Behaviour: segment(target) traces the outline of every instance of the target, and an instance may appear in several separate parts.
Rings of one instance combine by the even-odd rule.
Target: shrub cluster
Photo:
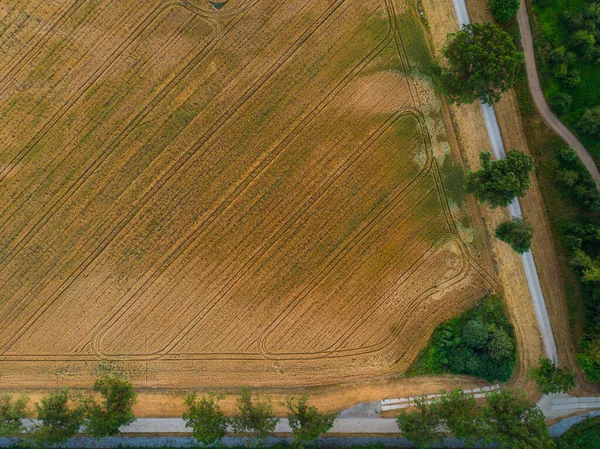
[[[265,439],[273,433],[278,420],[273,413],[273,407],[269,397],[261,399],[257,396],[253,396],[251,390],[247,387],[241,387],[241,397],[238,400],[238,414],[231,418],[226,417],[218,404],[219,400],[223,399],[223,395],[209,395],[198,397],[194,392],[187,396],[185,403],[187,410],[182,416],[187,426],[192,429],[194,438],[205,446],[214,446],[219,444],[226,433],[228,427],[231,427],[236,435],[249,437],[249,443],[257,448],[263,446]],[[337,415],[333,413],[322,413],[314,406],[308,404],[308,395],[288,398],[285,404],[289,411],[288,416],[289,424],[293,431],[294,443],[297,447],[304,447],[315,442],[320,435],[327,432],[332,426]]]
[[[491,381],[507,381],[510,377],[516,360],[514,334],[512,326],[503,312],[502,305],[499,297],[494,294],[482,300],[481,304],[458,317],[444,323],[437,327],[428,346],[420,355],[408,374],[412,375],[449,373],[470,375]]]
[[[53,391],[35,404],[37,421],[28,431],[27,440],[38,446],[51,446],[63,443],[77,432],[82,431],[91,435],[98,439],[104,437],[118,434],[120,427],[132,423],[135,419],[132,408],[136,400],[136,395],[130,382],[124,378],[109,374],[98,378],[94,385],[94,390],[100,394],[102,400],[99,404],[94,398],[73,395],[68,388]],[[21,420],[26,417],[28,400],[25,396],[15,399],[8,395],[1,395],[0,400],[0,437],[19,436],[25,430]]]
[[[562,240],[570,256],[570,260],[580,277],[582,291],[584,298],[585,315],[586,319],[583,324],[584,338],[581,344],[584,351],[577,356],[580,365],[590,380],[596,382],[600,382],[600,222],[593,218],[582,218],[578,221],[561,223],[559,229]]]
[[[568,147],[564,146],[555,150],[553,156],[552,167],[555,181],[559,188],[563,196],[572,200],[579,206],[586,210],[595,212],[600,211],[600,194],[591,175],[580,160],[574,150]]]

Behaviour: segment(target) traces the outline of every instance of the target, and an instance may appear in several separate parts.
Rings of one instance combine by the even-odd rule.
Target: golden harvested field
[[[229,1],[219,10],[205,0],[4,0],[0,5],[0,383],[1,388],[46,388],[53,385],[89,386],[98,362],[112,363],[129,372],[137,386],[171,388],[239,386],[286,387],[313,386],[385,377],[408,367],[436,325],[468,307],[496,284],[477,208],[461,193],[462,161],[442,106],[420,71],[431,55],[418,16],[406,0],[268,0]]]

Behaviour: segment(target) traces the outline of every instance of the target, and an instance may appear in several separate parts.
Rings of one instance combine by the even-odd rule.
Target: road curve
[[[522,261],[526,276],[528,286],[532,299],[546,354],[548,358],[558,365],[558,354],[552,329],[550,322],[537,271],[532,253],[529,251],[522,255]],[[500,159],[506,156],[504,145],[494,108],[486,104],[481,103],[484,121],[490,141],[493,153],[496,159]],[[452,0],[456,12],[456,16],[460,27],[470,23],[470,19],[468,13],[465,0]],[[522,214],[519,202],[516,197],[509,206],[509,212],[512,218],[521,218]]]
[[[535,105],[539,113],[543,119],[571,148],[575,150],[579,158],[591,174],[599,190],[600,188],[600,173],[596,165],[591,156],[577,138],[558,118],[550,109],[546,100],[539,80],[534,51],[532,34],[525,0],[521,0],[521,5],[518,14],[518,21],[525,60],[526,69],[529,88]]]

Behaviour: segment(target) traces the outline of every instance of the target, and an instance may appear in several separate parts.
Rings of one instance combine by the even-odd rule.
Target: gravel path
[[[526,6],[524,0],[521,0],[521,6],[518,15],[518,20],[525,59],[526,69],[529,87],[535,105],[539,113],[544,120],[571,148],[575,150],[579,158],[589,171],[600,190],[600,173],[595,163],[590,155],[585,148],[577,138],[554,114],[550,109],[545,99],[539,79],[536,65],[532,34]]]

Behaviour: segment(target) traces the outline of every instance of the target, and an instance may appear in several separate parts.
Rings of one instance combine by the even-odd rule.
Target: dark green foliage
[[[505,381],[509,379],[512,373],[516,358],[513,329],[503,312],[500,299],[493,295],[484,299],[480,305],[466,312],[462,315],[438,326],[434,332],[428,346],[420,355],[408,374],[412,375],[449,373],[470,375],[486,379],[491,382],[496,380]],[[486,341],[482,344],[484,334],[479,323],[484,324],[487,335]],[[468,344],[463,338],[467,336]]]
[[[577,355],[577,360],[589,379],[595,382],[600,382],[600,220],[591,218],[583,218],[576,222],[561,222],[559,231],[564,245],[568,250],[572,263],[580,276],[585,310],[585,320],[583,324],[584,338],[581,344],[582,354]]]
[[[440,431],[440,427],[443,423],[439,416],[436,403],[428,404],[425,398],[420,398],[415,400],[415,408],[409,412],[403,410],[399,412],[396,419],[403,437],[414,443],[417,448],[427,448],[433,445],[436,441],[440,441],[444,438],[444,433]]]
[[[551,107],[556,113],[561,115],[569,112],[571,108],[572,102],[572,98],[569,94],[562,92],[557,92],[550,97],[549,102]]]
[[[522,254],[530,250],[531,246],[531,240],[533,237],[533,228],[529,222],[521,218],[513,218],[512,220],[501,223],[498,227],[495,232],[496,237],[504,242],[509,244],[517,253]]]
[[[6,394],[0,394],[0,437],[9,437],[18,435],[25,429],[21,421],[26,417],[27,409],[27,405],[29,400],[25,395],[13,400],[13,396]]]
[[[522,55],[518,52],[510,35],[495,25],[486,23],[464,25],[461,31],[448,35],[446,46],[441,49],[443,59],[436,64],[436,69],[439,88],[448,97],[449,101],[457,104],[470,103],[479,99],[488,104],[498,101],[503,93],[513,86],[518,68],[522,60]]]
[[[582,354],[577,354],[576,358],[579,365],[584,372],[588,380],[592,382],[600,382],[600,363],[594,360],[590,355],[584,353]]]
[[[466,187],[467,192],[474,194],[478,201],[487,204],[490,208],[505,207],[516,197],[521,198],[525,195],[531,184],[529,173],[534,170],[535,166],[533,158],[521,152],[514,150],[510,150],[505,158],[495,161],[491,161],[491,154],[486,152],[480,153],[482,168],[475,172],[468,172]]]
[[[445,427],[454,437],[466,441],[468,446],[472,445],[480,439],[485,431],[484,426],[480,419],[476,402],[473,395],[466,394],[462,389],[456,389],[450,392],[442,392],[440,399],[436,401],[438,415],[443,422]]]
[[[186,422],[186,426],[192,429],[194,438],[204,445],[209,446],[218,444],[226,434],[228,421],[218,404],[220,397],[211,395],[198,398],[196,393],[191,393],[186,397],[185,404],[188,410],[182,414],[182,418]]]
[[[566,146],[556,149],[553,153],[552,169],[554,176],[554,180],[559,187],[562,195],[576,202],[577,205],[589,211],[600,211],[600,193],[597,188],[596,184],[591,175],[580,160],[574,150]]]
[[[84,408],[74,400],[69,392],[68,388],[61,390],[55,390],[35,404],[38,422],[33,426],[31,437],[38,445],[48,446],[63,443],[77,432],[84,422]]]
[[[471,446],[476,443],[494,443],[501,448],[551,449],[555,447],[546,427],[544,415],[538,407],[527,400],[523,392],[506,389],[492,392],[486,395],[486,406],[477,408],[474,398],[458,389],[448,393],[443,392],[439,399],[432,399],[429,404],[423,399],[416,401],[414,410],[401,412],[397,419],[402,435],[413,442],[418,447],[430,447],[437,442],[442,441],[444,435],[440,431],[441,427],[447,429],[458,438],[466,440],[467,445]]]
[[[520,0],[490,0],[490,7],[495,19],[499,22],[507,22],[515,18],[519,9],[520,4]]]
[[[579,129],[585,134],[591,137],[596,138],[600,137],[600,106],[590,109],[586,109],[580,120],[579,125]]]
[[[241,387],[241,396],[238,400],[238,406],[239,414],[231,420],[232,426],[236,434],[241,435],[250,435],[256,445],[260,445],[264,440],[272,434],[278,421],[274,415],[272,405],[269,399],[262,401],[257,398],[253,399],[251,390],[247,387]]]
[[[487,344],[489,338],[489,334],[487,326],[479,320],[474,319],[467,322],[463,328],[462,336],[462,340],[466,346],[475,349],[480,349],[484,348]]]
[[[557,449],[596,449],[600,447],[600,417],[596,417],[587,420],[570,428],[564,435],[557,440]]]
[[[86,414],[85,432],[90,434],[97,439],[118,434],[120,426],[125,426],[132,423],[135,419],[132,408],[136,401],[136,395],[133,389],[133,385],[127,380],[115,375],[105,375],[96,380],[94,387],[94,391],[99,392],[102,398],[102,403],[98,404],[93,398],[89,398],[84,401],[84,406]]]
[[[487,405],[483,412],[486,428],[487,440],[498,444],[499,448],[550,449],[555,447],[554,442],[550,436],[545,424],[545,418],[543,413],[536,405],[529,402],[523,392],[505,389],[486,394],[486,401]]]
[[[539,362],[539,366],[531,369],[529,376],[531,379],[535,380],[538,388],[543,394],[560,393],[566,393],[570,390],[575,387],[575,374],[572,369],[568,367],[562,368],[556,367],[550,359],[541,357]]]
[[[289,411],[288,416],[289,424],[292,429],[294,437],[294,442],[299,448],[314,443],[319,436],[327,432],[332,426],[337,415],[333,413],[320,413],[316,407],[307,405],[308,395],[298,397],[294,397],[287,399],[286,404]]]
[[[535,43],[537,47],[540,76],[545,94],[552,100],[557,93],[569,95],[573,101],[569,109],[551,106],[560,115],[563,122],[578,133],[581,141],[599,164],[600,158],[600,139],[584,132],[580,127],[582,117],[586,110],[600,106],[600,20],[598,16],[600,9],[600,0],[536,0],[534,9],[536,17],[531,17]]]
[[[492,332],[488,344],[488,350],[491,358],[496,361],[508,359],[514,354],[514,338],[508,334],[506,330],[502,328],[495,328]]]

